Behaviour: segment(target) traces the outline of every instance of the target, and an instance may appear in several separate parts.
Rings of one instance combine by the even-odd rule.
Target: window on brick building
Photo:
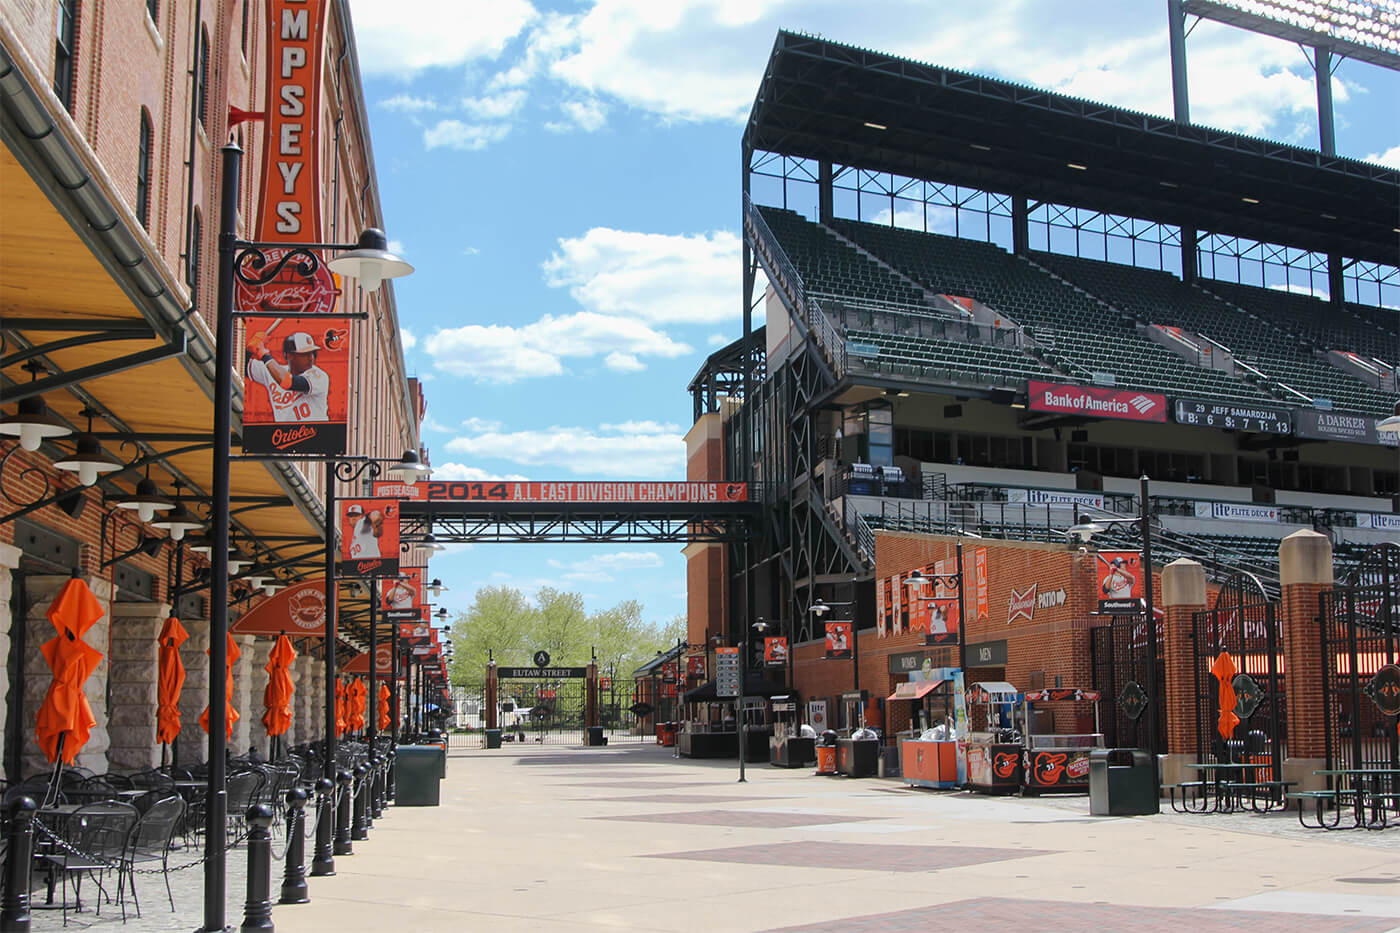
[[[152,127],[148,112],[143,108],[140,113],[138,144],[137,182],[135,211],[138,219],[143,227],[148,227],[151,172]]]
[[[202,127],[207,121],[208,89],[209,61],[210,57],[209,38],[207,29],[201,29],[200,42],[198,51],[196,97],[197,116]]]
[[[190,242],[186,265],[186,280],[191,289],[196,289],[199,278],[199,273],[202,230],[202,217],[197,209],[192,220],[190,235]]]
[[[79,0],[60,0],[56,28],[53,90],[65,109],[71,112],[75,67],[75,53],[79,7]]]
[[[248,44],[250,17],[250,8],[252,4],[252,0],[243,0],[242,4],[241,25],[241,48],[246,59]]]
[[[159,0],[146,0],[146,10],[151,23],[157,25],[159,24],[158,14],[159,10]]]

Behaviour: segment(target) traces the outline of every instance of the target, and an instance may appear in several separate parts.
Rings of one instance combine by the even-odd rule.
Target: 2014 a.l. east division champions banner
[[[318,257],[293,245],[322,241],[319,126],[325,26],[328,0],[268,0],[267,91],[262,128],[264,155],[253,240],[263,243],[288,243],[242,254],[236,273],[235,312],[254,315],[244,318],[242,371],[244,379],[243,448],[248,452],[327,455],[343,453],[346,439],[349,328],[337,309],[341,284]]]
[[[341,543],[338,573],[345,576],[378,577],[388,576],[397,577],[399,572],[399,501],[391,499],[355,498],[338,501]]]

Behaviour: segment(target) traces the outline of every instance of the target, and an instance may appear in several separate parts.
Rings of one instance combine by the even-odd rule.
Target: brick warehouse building
[[[856,683],[852,661],[825,661],[818,601],[859,632],[859,687],[871,700],[894,692],[889,658],[918,650],[921,634],[881,632],[882,580],[948,560],[962,542],[966,588],[975,549],[987,549],[987,611],[967,593],[968,681],[1005,679],[1021,690],[1060,685],[1104,690],[1105,731],[1124,729],[1115,707],[1124,662],[1145,666],[1146,623],[1118,625],[1097,613],[1095,551],[1139,548],[1143,512],[1152,529],[1156,608],[1165,611],[1159,660],[1159,752],[1184,755],[1209,738],[1197,699],[1211,682],[1209,659],[1182,651],[1194,613],[1239,587],[1284,627],[1273,634],[1290,645],[1286,696],[1276,669],[1264,703],[1290,733],[1287,755],[1312,760],[1317,717],[1342,708],[1304,689],[1321,591],[1352,577],[1400,532],[1400,460],[1382,420],[1394,410],[1400,354],[1394,207],[1400,176],[1394,169],[1195,127],[807,36],[779,32],[743,136],[744,337],[710,356],[690,383],[695,421],[687,437],[688,479],[747,481],[763,512],[758,539],[745,547],[688,547],[690,653],[754,637],[754,621],[792,640],[788,670],[767,672],[807,698],[837,699]],[[908,713],[870,702],[866,719],[898,732]],[[1105,527],[1092,541],[1067,541],[1067,530],[1088,520]],[[1263,285],[1308,281],[1308,296]],[[957,663],[949,649],[931,648],[934,665]],[[763,299],[766,324],[752,330],[749,314]],[[1265,201],[1269,213],[1233,208]]]
[[[13,781],[46,767],[33,742],[34,716],[50,678],[37,646],[53,634],[44,614],[52,595],[73,572],[83,577],[109,612],[86,637],[105,657],[85,688],[99,724],[77,763],[94,771],[150,767],[161,760],[154,736],[156,636],[168,615],[177,614],[192,635],[180,652],[189,674],[182,698],[183,729],[176,751],[183,764],[203,759],[204,735],[197,723],[208,687],[207,556],[195,550],[196,528],[182,542],[116,504],[146,478],[201,518],[209,511],[217,234],[222,210],[237,208],[242,238],[253,238],[265,139],[261,121],[236,117],[265,109],[268,4],[251,0],[104,2],[91,0],[25,0],[0,7],[0,184],[6,220],[0,227],[0,327],[4,328],[3,413],[9,416],[41,399],[57,424],[84,434],[117,466],[91,487],[54,465],[73,456],[78,433],[52,438],[30,453],[7,436],[0,446],[0,645],[5,775]],[[231,565],[231,620],[262,602],[262,582],[285,584],[315,574],[323,558],[322,464],[245,460],[231,464],[232,543],[244,565]],[[320,113],[321,227],[328,242],[353,242],[364,227],[385,227],[347,2],[328,2]],[[368,293],[353,282],[342,291],[341,308],[367,317],[343,322],[350,333],[348,454],[396,459],[405,451],[419,451],[422,387],[406,376],[392,285]],[[233,704],[242,714],[229,745],[237,752],[267,745],[258,719],[271,639],[238,635],[242,656],[234,668]],[[297,686],[289,742],[307,742],[322,734],[324,646],[304,639],[291,674]],[[219,205],[219,146],[232,138],[245,152],[239,204]],[[367,640],[352,616],[364,613],[365,596],[341,596],[345,657]],[[235,372],[235,434],[242,405],[242,375]]]

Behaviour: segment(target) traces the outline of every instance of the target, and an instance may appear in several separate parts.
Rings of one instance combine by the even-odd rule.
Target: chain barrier
[[[121,862],[97,856],[82,850],[47,826],[36,816],[32,822],[36,829],[51,842],[68,853],[82,860],[96,864],[106,870],[120,869]],[[206,846],[206,851],[193,861],[170,868],[148,869],[128,869],[133,874],[154,875],[182,871],[205,863],[210,858]],[[226,844],[223,852],[227,853],[247,839],[246,826],[236,834],[234,839]]]

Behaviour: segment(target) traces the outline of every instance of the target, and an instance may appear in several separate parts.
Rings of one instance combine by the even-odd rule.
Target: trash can
[[[499,749],[502,745],[502,730],[498,729],[485,729],[486,749]]]
[[[837,773],[836,753],[837,733],[833,730],[826,730],[822,734],[815,749],[817,766],[816,775],[833,775]]]
[[[445,753],[443,749],[432,745],[400,746],[396,750],[396,804],[400,806],[438,806],[440,801],[440,781],[444,777]]]
[[[607,743],[607,738],[604,734],[604,727],[600,726],[589,726],[587,730],[587,745],[591,747],[605,746]]]
[[[1159,812],[1159,795],[1155,763],[1150,752],[1138,749],[1094,749],[1090,751],[1089,768],[1090,814],[1097,816],[1126,816],[1155,814]]]

